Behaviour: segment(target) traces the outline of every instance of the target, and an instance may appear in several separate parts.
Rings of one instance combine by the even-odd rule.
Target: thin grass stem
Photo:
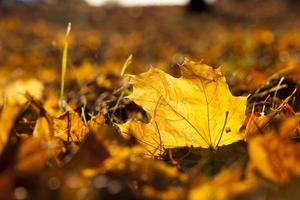
[[[68,36],[71,30],[71,24],[69,21],[65,37],[64,50],[63,48],[62,60],[61,77],[60,97],[60,103],[59,101],[60,110],[61,114],[64,110],[64,96],[65,78],[67,69],[67,65],[68,49]]]

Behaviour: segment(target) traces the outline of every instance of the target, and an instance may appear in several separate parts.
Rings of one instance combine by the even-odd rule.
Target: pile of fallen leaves
[[[284,98],[278,94],[286,85],[282,80],[270,89],[259,90],[247,97],[232,95],[220,70],[201,63],[186,60],[180,65],[181,77],[174,77],[154,67],[142,74],[116,77],[122,87],[110,93],[103,91],[97,99],[90,97],[88,87],[96,87],[97,83],[89,83],[80,89],[88,91],[80,97],[85,104],[76,103],[72,106],[72,100],[66,100],[63,111],[59,110],[59,99],[41,82],[34,78],[20,79],[11,82],[1,90],[1,170],[3,197],[9,198],[13,193],[18,200],[26,197],[39,198],[46,194],[52,198],[81,198],[85,199],[108,198],[132,198],[191,199],[226,199],[236,197],[251,196],[258,197],[266,195],[291,195],[291,193],[284,194],[286,187],[300,175],[300,148],[297,142],[299,138],[298,126],[300,118],[290,104],[296,93],[296,88]],[[92,113],[87,100],[98,102],[99,108]],[[272,191],[276,185],[278,191]]]
[[[100,32],[91,28],[80,31],[73,30],[68,39],[70,43],[64,95],[60,100],[60,57],[65,37],[57,29],[62,29],[50,23],[46,25],[43,20],[30,22],[30,26],[22,27],[19,19],[7,15],[0,22],[0,27],[6,31],[0,32],[0,69],[2,77],[0,83],[0,199],[218,199],[298,199],[300,195],[298,188],[300,172],[299,91],[299,39],[296,31],[276,35],[270,29],[252,29],[250,36],[237,27],[232,38],[228,27],[215,25],[215,30],[222,31],[216,43],[205,37],[206,43],[199,45],[200,39],[191,40],[183,34],[197,30],[192,21],[184,29],[167,25],[171,18],[166,19],[159,41],[153,44],[154,36],[146,43],[141,36],[146,33],[139,30],[122,36],[114,31],[104,31],[102,40],[99,36]],[[154,33],[157,22],[132,14],[149,10],[128,11],[136,21],[128,26],[139,27],[144,23],[136,19],[149,20],[149,32]],[[204,51],[206,60],[198,62],[185,58],[185,53],[198,58]],[[100,46],[105,50],[98,64],[93,56]],[[146,61],[153,60],[162,66],[148,68]],[[227,80],[219,68],[210,66],[206,64],[225,64],[222,68]],[[170,30],[179,30],[169,38]],[[186,51],[182,50],[183,44],[191,48]],[[94,23],[93,13],[89,13],[90,20]],[[125,61],[129,53],[138,54],[130,57]],[[132,74],[143,70],[147,72]],[[28,39],[21,39],[19,34]],[[113,29],[121,28],[117,25]],[[183,39],[177,42],[176,38]],[[125,30],[130,28],[120,27]]]

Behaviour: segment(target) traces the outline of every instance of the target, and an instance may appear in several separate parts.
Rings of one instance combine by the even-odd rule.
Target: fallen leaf
[[[269,78],[269,74],[265,71],[261,69],[257,68],[252,68],[248,73],[244,79],[245,80],[242,86],[243,89],[252,90],[254,90],[258,88],[265,83],[265,81]]]
[[[204,183],[194,186],[189,192],[188,199],[193,200],[204,200],[208,199],[223,200],[230,199],[235,196],[248,191],[253,187],[254,181],[251,179],[242,180],[241,172],[238,170],[228,169],[224,169],[226,170],[221,171],[218,175],[211,180],[205,180]]]
[[[250,139],[251,139],[251,137],[264,133],[262,132],[266,130],[264,130],[272,120],[274,117],[274,115],[261,115],[258,113],[251,113],[247,119],[247,121],[245,133],[245,139],[246,141]]]
[[[34,173],[44,167],[47,161],[50,157],[49,150],[49,148],[47,148],[46,143],[43,142],[37,138],[28,138],[23,141],[19,148],[18,153],[16,160],[16,163],[15,168],[18,172],[25,173]]]
[[[32,151],[29,155],[22,156],[26,157],[30,158],[22,162],[18,163],[19,166],[22,166],[21,169],[25,169],[27,165],[30,166],[36,166],[37,169],[45,165],[46,161],[50,163],[58,166],[62,165],[64,162],[62,155],[66,155],[66,151],[67,151],[65,146],[59,137],[54,137],[53,132],[54,132],[53,127],[53,117],[47,116],[42,116],[38,118],[35,125],[32,136],[22,143],[20,153],[21,155],[23,152]],[[39,149],[39,151],[35,150]],[[32,145],[29,144],[32,143]],[[29,169],[26,170],[29,171]],[[54,161],[50,162],[49,161]]]
[[[0,89],[0,96],[4,96],[8,104],[20,104],[20,105],[24,104],[27,100],[25,96],[23,95],[27,92],[30,92],[31,95],[37,99],[41,98],[44,87],[42,83],[39,81],[35,79],[26,79],[24,80],[17,80],[13,82],[3,89]],[[1,97],[0,99],[0,105],[3,104]]]
[[[264,132],[268,132],[267,128],[268,129],[272,129],[277,128],[273,126],[276,124],[280,124],[279,129],[278,131],[280,135],[288,137],[297,136],[296,129],[297,128],[300,121],[300,117],[294,113],[294,112],[291,107],[287,104],[282,104],[284,105],[271,113],[266,115],[262,115],[261,113],[255,112],[247,115],[244,124],[246,126],[245,133],[245,139],[246,141],[257,135],[263,134]]]
[[[294,138],[299,137],[299,133],[297,132],[297,128],[299,128],[300,120],[300,116],[298,115],[297,115],[290,117],[286,117],[280,125],[279,130],[279,134],[284,137],[289,138]]]
[[[49,123],[46,118],[47,117],[40,117],[36,122],[35,129],[34,127],[33,136],[36,137],[46,139],[46,140],[51,138],[53,136],[51,130]]]
[[[246,104],[246,97],[233,97],[224,78],[219,69],[214,69],[206,64],[201,64],[186,60],[181,67],[182,77],[176,78],[156,68],[152,68],[147,72],[137,75],[130,75],[130,83],[133,87],[133,93],[128,97],[150,114],[151,118],[150,123],[146,124],[141,122],[134,121],[130,121],[124,124],[118,125],[123,136],[132,135],[144,144],[147,149],[154,155],[160,153],[161,147],[168,148],[191,146],[216,149],[219,146],[230,144],[244,138],[244,134],[238,133],[244,119]]]
[[[153,187],[154,186],[147,186],[149,185],[142,187],[142,192],[147,198],[148,199],[184,199],[185,195],[185,194],[182,190],[178,190],[178,187],[174,186],[167,189],[162,190],[158,190]]]
[[[30,91],[32,95],[39,99],[42,95],[44,85],[36,79],[27,79],[25,80],[18,80],[13,82],[5,87],[0,88],[0,108],[2,105],[2,109],[0,115],[0,155],[5,147],[8,139],[10,135],[11,130],[14,124],[18,114],[21,109],[22,105],[27,101],[26,97],[23,95],[28,91]]]
[[[82,142],[88,132],[88,129],[80,117],[77,112],[72,111],[68,111],[58,117],[54,118],[53,119],[53,126],[54,136],[60,138],[65,141],[72,142]]]
[[[14,124],[18,114],[20,110],[20,107],[16,105],[11,105],[5,104],[2,109],[2,110],[0,114],[0,155],[1,155],[9,139],[11,130]]]
[[[135,190],[142,191],[142,194],[151,199],[174,199],[175,197],[182,200],[182,190],[176,191],[178,183],[183,183],[187,181],[187,175],[183,173],[179,173],[177,169],[167,164],[160,160],[150,159],[146,159],[143,155],[144,149],[138,145],[131,147],[119,146],[115,146],[115,148],[110,150],[110,155],[107,159],[100,163],[98,167],[94,168],[88,168],[83,170],[82,174],[87,177],[96,177],[99,175],[104,176],[108,174],[113,174],[118,177],[122,177],[120,179],[121,181],[123,177],[127,181],[133,181],[137,184]],[[173,190],[173,194],[169,194],[172,192]]]
[[[276,183],[280,184],[287,183],[293,175],[300,176],[300,146],[292,143],[287,139],[278,134],[273,133],[269,133],[264,135],[258,136],[254,138],[249,141],[248,150],[250,159],[248,167],[249,169],[249,173],[253,173],[254,171],[258,171],[262,176]]]

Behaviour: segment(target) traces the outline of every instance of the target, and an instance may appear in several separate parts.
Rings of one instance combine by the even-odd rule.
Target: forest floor
[[[275,3],[264,3],[244,5],[218,4],[209,11],[202,13],[190,13],[183,7],[136,7],[128,8],[112,7],[92,8],[85,5],[63,5],[59,7],[53,5],[30,7],[18,6],[9,10],[0,9],[0,199],[230,199],[299,199],[300,194],[298,189],[300,170],[299,122],[300,94],[297,90],[300,78],[300,21],[299,4],[289,5],[280,0]],[[164,139],[157,145],[161,149],[159,154],[145,155],[144,149],[150,140],[142,140],[135,134],[123,138],[120,124],[136,119],[145,122],[155,118],[145,105],[126,96],[139,88],[122,75],[122,70],[126,69],[125,74],[136,74],[135,78],[142,78],[138,74],[156,67],[179,79],[181,66],[186,64],[186,59],[195,61],[196,66],[206,64],[213,67],[207,71],[215,74],[216,68],[220,66],[232,94],[247,99],[243,114],[244,120],[238,124],[244,138],[228,145],[212,148],[189,145],[184,146],[164,145]],[[62,54],[67,40],[68,46],[67,66],[63,90],[63,101],[60,101],[61,84]],[[158,84],[162,79],[157,78],[157,82],[149,78],[144,85]],[[67,22],[73,24],[70,33],[66,38]],[[156,132],[162,133],[166,125],[160,125]],[[226,125],[227,111],[226,118],[219,123]],[[165,90],[173,85],[162,85]],[[208,126],[208,136],[212,137],[210,130]],[[198,114],[191,111],[190,116]],[[149,91],[149,96],[156,96]],[[222,95],[215,98],[222,100]]]

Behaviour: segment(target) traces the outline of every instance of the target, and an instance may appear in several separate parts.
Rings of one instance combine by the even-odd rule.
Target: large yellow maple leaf
[[[150,114],[151,118],[150,123],[144,123],[132,120],[119,126],[122,135],[132,135],[145,146],[151,155],[158,155],[162,150],[162,148],[170,148],[190,146],[216,149],[218,146],[227,145],[237,141],[243,139],[243,134],[239,132],[241,126],[245,115],[246,101],[246,97],[234,97],[231,93],[224,77],[219,69],[215,69],[207,65],[186,60],[181,66],[181,78],[176,78],[156,68],[151,68],[147,72],[137,75],[130,75],[130,79],[129,83],[133,86],[133,93],[128,97]]]

